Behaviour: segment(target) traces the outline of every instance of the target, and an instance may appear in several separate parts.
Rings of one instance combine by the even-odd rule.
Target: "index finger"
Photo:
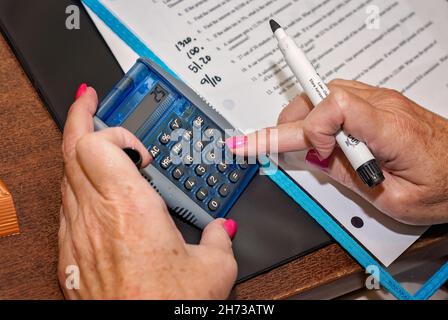
[[[226,140],[226,144],[233,153],[238,156],[252,156],[261,155],[282,153],[286,152],[307,150],[312,146],[310,142],[306,137],[303,129],[304,121],[298,121],[294,122],[281,124],[276,127],[263,129],[243,137],[233,137]]]
[[[63,152],[64,160],[66,161],[73,158],[75,153],[75,147],[78,141],[85,135],[94,131],[93,118],[97,108],[98,100],[97,95],[94,89],[89,86],[84,93],[76,100],[70,108],[64,129],[63,136]]]

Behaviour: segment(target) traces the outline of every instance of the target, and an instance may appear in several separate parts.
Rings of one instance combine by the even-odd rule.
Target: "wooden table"
[[[21,235],[0,239],[0,299],[16,298],[25,299],[59,299],[63,298],[56,276],[58,251],[57,241],[60,201],[60,184],[63,169],[60,149],[61,135],[42,102],[3,38],[0,36],[0,176],[7,185],[14,197],[20,223]],[[330,298],[339,296],[362,287],[364,282],[364,271],[335,243],[313,253],[239,285],[233,291],[231,297],[238,299],[282,299],[296,296],[300,298]],[[397,270],[404,267],[407,262],[422,258],[429,259],[448,256],[448,226],[434,228],[409,250],[395,267]],[[77,88],[66,88],[73,91]]]

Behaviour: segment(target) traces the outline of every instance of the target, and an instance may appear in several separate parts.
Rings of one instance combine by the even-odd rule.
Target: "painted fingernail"
[[[238,229],[238,225],[237,224],[233,219],[228,219],[224,224],[224,228],[226,231],[229,237],[233,240],[236,234]]]
[[[306,158],[307,163],[308,163],[319,168],[323,170],[327,170],[329,168],[330,164],[330,159],[321,160],[321,157],[317,151],[313,149],[314,150],[310,150],[307,155]]]
[[[78,88],[75,96],[75,100],[76,100],[84,94],[87,89],[87,87],[88,87],[86,83],[82,83]]]
[[[247,145],[248,140],[247,136],[241,136],[239,137],[233,137],[226,140],[226,142],[227,146],[231,149],[238,149],[246,145]]]

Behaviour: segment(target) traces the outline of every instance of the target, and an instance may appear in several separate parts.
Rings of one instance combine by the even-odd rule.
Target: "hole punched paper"
[[[448,43],[442,32],[447,29],[448,1],[434,0],[427,2],[412,0],[247,0],[243,1],[233,0],[98,0],[187,84],[202,96],[234,126],[245,132],[275,125],[282,108],[293,98],[301,93],[301,89],[285,62],[270,29],[269,20],[274,17],[305,52],[325,82],[338,78],[352,79],[398,90],[432,111],[447,117],[448,83]],[[352,192],[332,181],[324,175],[304,165],[304,153],[290,153],[281,158],[280,165],[362,244],[387,267],[421,236],[427,228],[404,225],[389,218]],[[125,72],[132,66],[138,57],[104,22],[88,9],[90,15]],[[353,218],[361,219],[362,224],[352,225]]]

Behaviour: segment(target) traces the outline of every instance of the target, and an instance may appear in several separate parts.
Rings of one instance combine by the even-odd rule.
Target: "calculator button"
[[[215,143],[216,146],[221,149],[225,147],[226,143],[225,144],[225,140],[221,137],[217,139]]]
[[[213,187],[218,183],[219,175],[215,173],[216,174],[211,174],[207,179],[207,184],[212,187]]]
[[[214,164],[216,160],[216,153],[214,151],[210,151],[205,154],[205,159],[206,163],[210,164]]]
[[[228,169],[228,165],[224,163],[221,163],[217,165],[217,169],[222,173],[223,173]]]
[[[204,137],[208,140],[213,140],[213,139],[217,133],[217,130],[213,128],[210,128],[204,131]]]
[[[182,123],[181,119],[177,117],[178,118],[176,118],[171,122],[170,127],[172,130],[176,130],[181,128],[182,127]]]
[[[248,161],[246,160],[244,160],[244,162],[239,164],[239,167],[244,170],[248,169],[249,167]]]
[[[172,147],[171,152],[176,155],[180,155],[182,152],[182,143],[178,143],[176,144]]]
[[[203,176],[207,171],[206,167],[202,165],[198,165],[195,170],[196,174],[199,176]]]
[[[191,177],[187,179],[184,184],[185,188],[190,191],[195,187],[197,183],[196,179],[197,178]]]
[[[164,145],[166,145],[170,142],[171,138],[170,134],[166,133],[164,133],[160,136],[159,141]]]
[[[155,145],[150,148],[149,152],[153,159],[157,158],[157,157],[160,153],[161,151],[159,147]]]
[[[194,144],[194,149],[199,152],[201,152],[204,148],[205,147],[203,141],[199,141],[201,140],[197,141]]]
[[[182,136],[182,138],[186,141],[191,141],[192,137],[193,139],[193,134],[192,130],[185,130]]]
[[[219,208],[220,204],[220,203],[218,199],[213,199],[209,202],[208,206],[211,211],[215,211]]]
[[[177,168],[173,170],[172,175],[176,180],[180,180],[182,176],[183,176],[185,172],[183,168],[181,167],[177,167]]]
[[[171,166],[172,162],[172,159],[168,156],[166,157],[161,160],[160,164],[163,169],[167,169]]]
[[[193,126],[197,128],[201,128],[204,122],[204,120],[201,116],[197,116],[193,122]]]
[[[218,191],[221,196],[223,197],[227,197],[229,195],[230,191],[230,186],[226,184],[223,184],[219,189]]]
[[[233,171],[229,174],[229,179],[232,183],[236,183],[238,182],[240,178],[240,174],[239,171],[235,170]]]
[[[197,199],[201,201],[203,201],[208,195],[208,190],[204,188],[201,188],[196,194]]]
[[[188,166],[192,165],[194,160],[192,156],[190,155],[186,155],[183,159],[183,164],[187,166]]]

